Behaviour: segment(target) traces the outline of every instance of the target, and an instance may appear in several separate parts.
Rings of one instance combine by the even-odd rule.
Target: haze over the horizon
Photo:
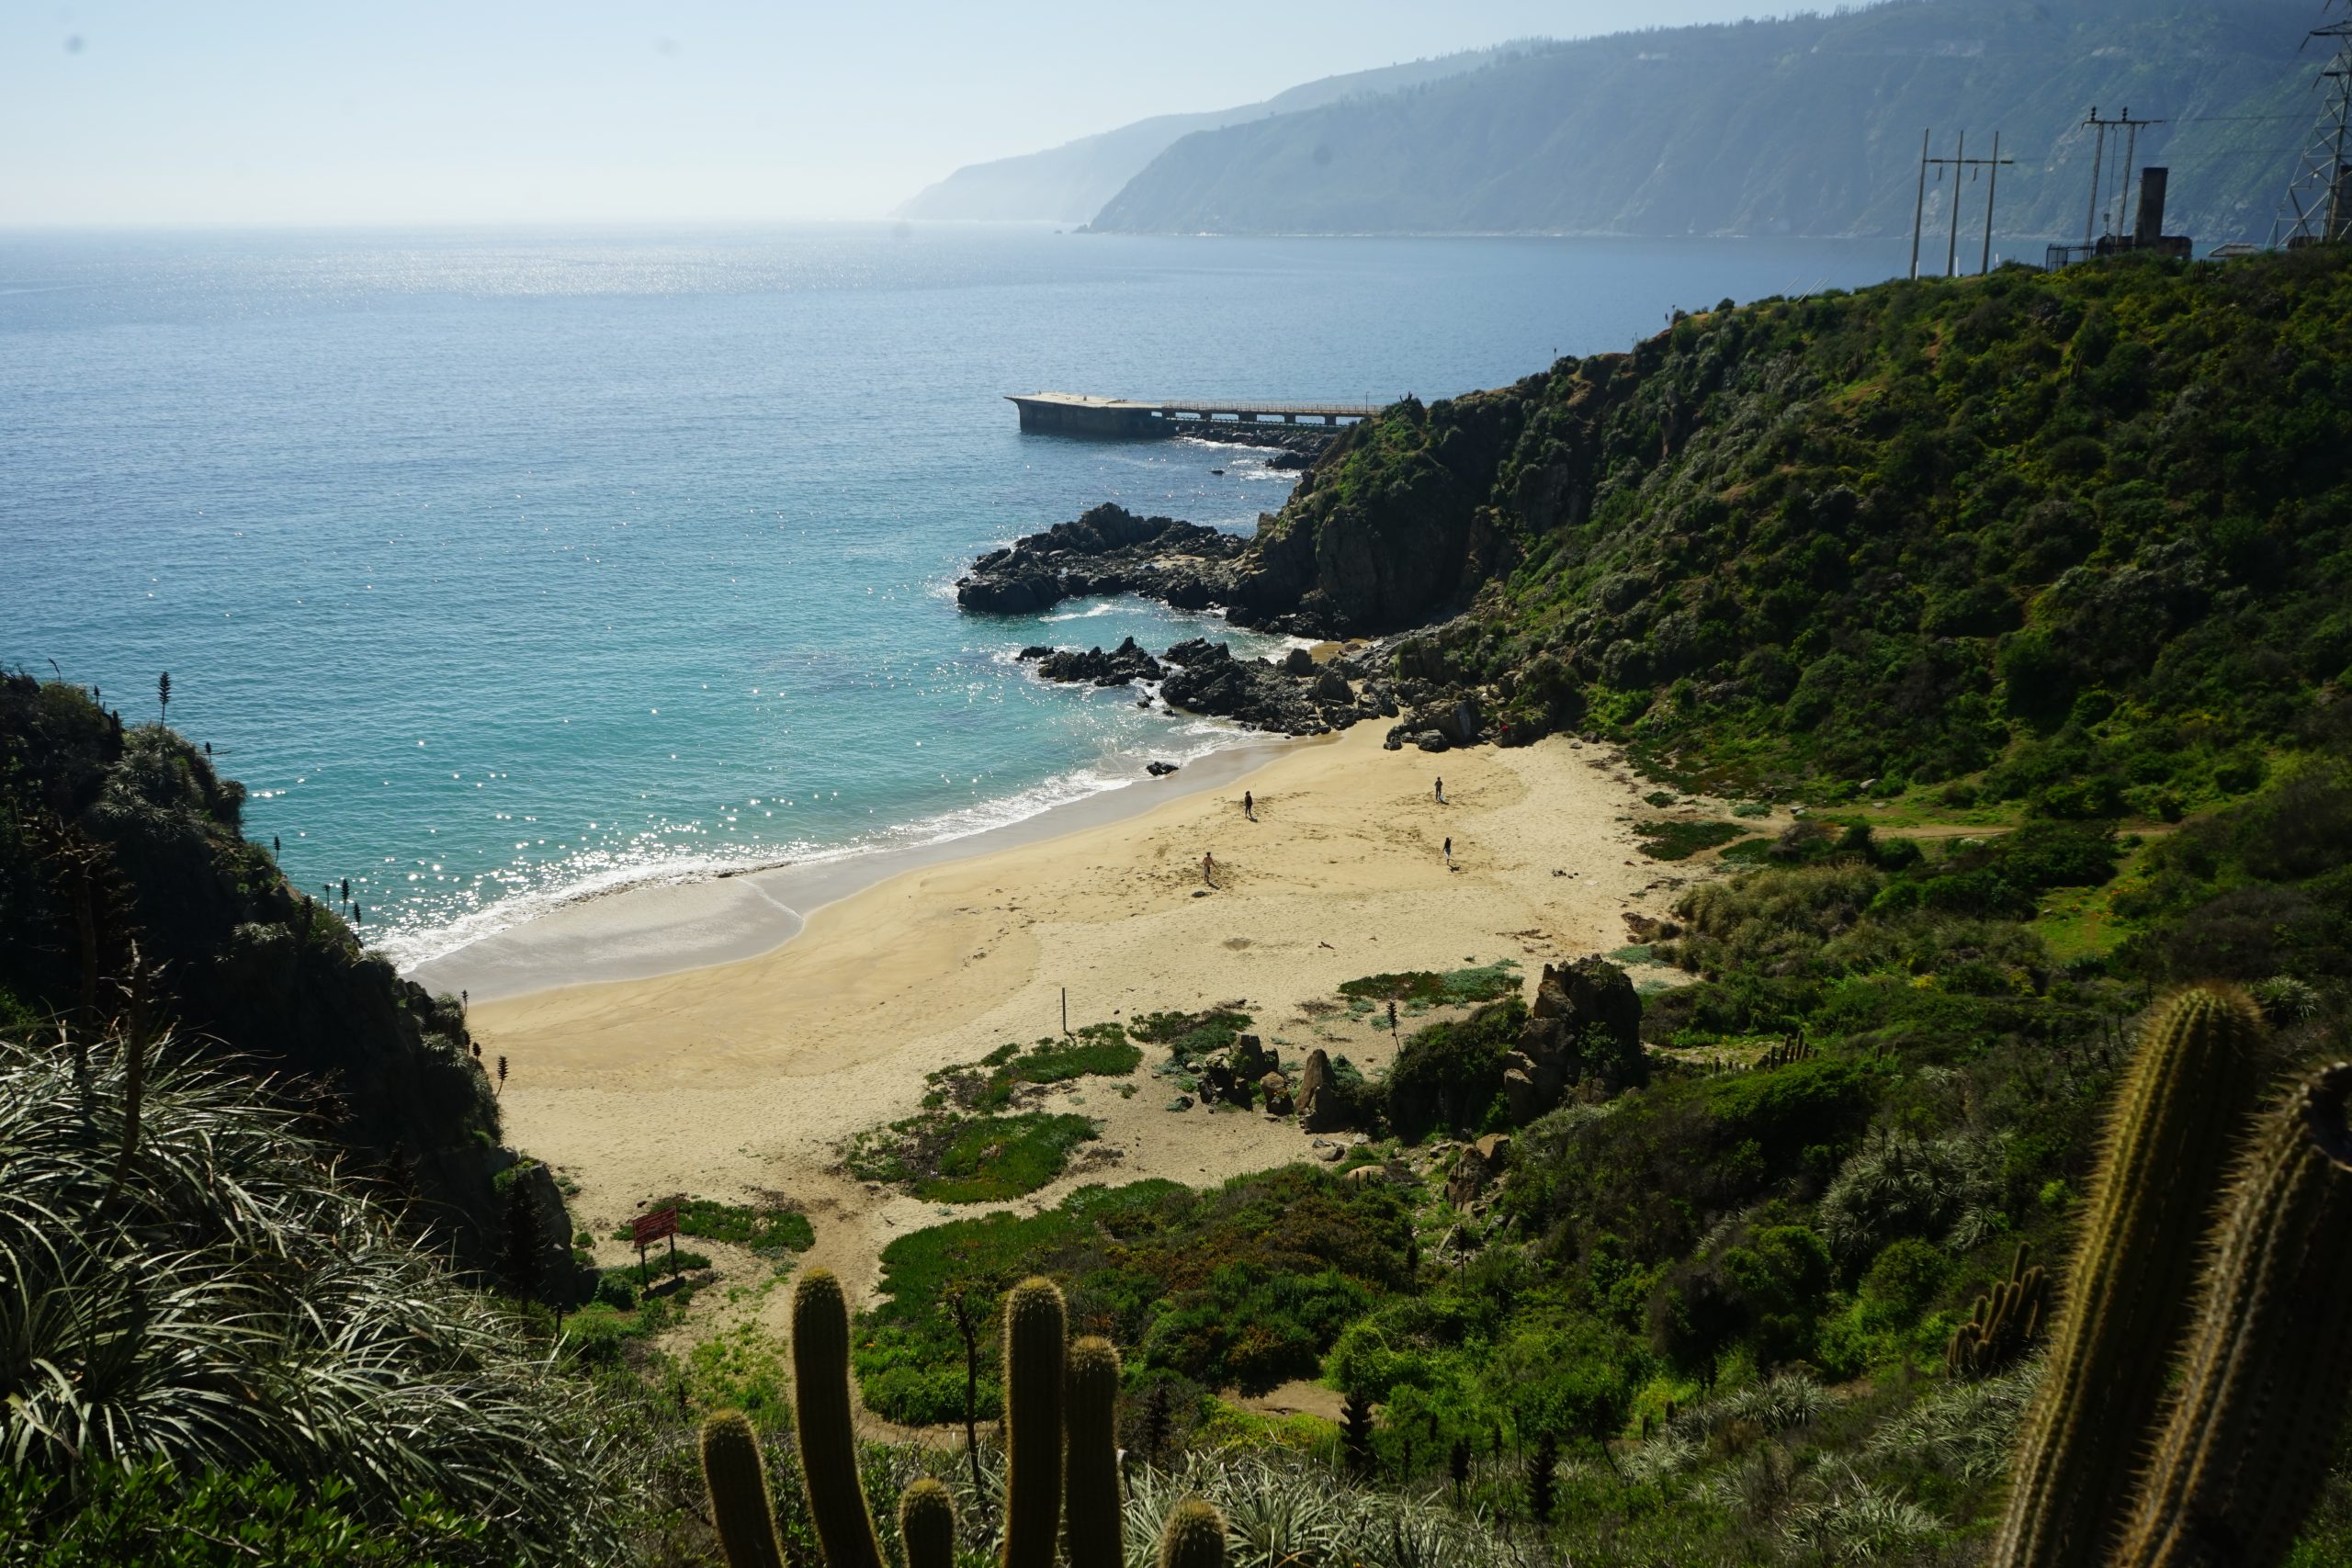
[[[0,20],[0,226],[318,224],[873,217],[962,164],[1033,151],[1152,115],[1239,106],[1310,79],[1528,38],[1619,31],[1635,19],[1603,0],[1475,0],[1442,8],[1410,0],[1295,0],[1247,14],[1044,0],[1012,8],[875,2],[854,7],[711,0],[659,8],[602,0],[476,8],[436,0],[381,11],[266,2],[225,10],[131,0],[117,5],[30,6]],[[1657,0],[1637,17],[1645,28],[1718,20],[1787,9],[1758,0]]]

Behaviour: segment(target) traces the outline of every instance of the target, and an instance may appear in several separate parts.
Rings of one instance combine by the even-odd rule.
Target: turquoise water
[[[699,231],[0,235],[0,663],[97,685],[131,720],[154,716],[157,672],[172,673],[171,719],[252,790],[246,821],[302,886],[350,880],[370,938],[403,963],[432,956],[561,899],[628,882],[965,833],[1135,778],[1145,758],[1194,756],[1232,731],[1136,710],[1132,693],[1044,686],[1011,661],[1023,642],[1163,644],[1223,624],[1121,600],[1012,622],[960,615],[950,585],[975,553],[1107,500],[1243,530],[1281,503],[1290,481],[1245,450],[1196,444],[1108,445],[1021,434],[1002,393],[1036,389],[1299,398],[1433,397],[1511,380],[1560,354],[1623,347],[1679,307],[1881,279],[1904,260],[1885,243],[1193,240],[1060,235],[1041,227],[826,226]]]

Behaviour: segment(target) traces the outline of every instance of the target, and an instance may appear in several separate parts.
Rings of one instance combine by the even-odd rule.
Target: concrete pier
[[[1007,397],[1017,408],[1022,430],[1123,439],[1156,439],[1181,434],[1177,427],[1221,422],[1246,424],[1274,423],[1295,425],[1303,422],[1333,427],[1363,420],[1378,412],[1381,405],[1329,402],[1279,402],[1247,400],[1195,399],[1137,400],[1048,391]]]

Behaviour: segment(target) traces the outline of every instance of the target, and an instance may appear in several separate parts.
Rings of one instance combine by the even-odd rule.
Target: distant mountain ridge
[[[892,212],[899,218],[1001,220],[1045,220],[1078,224],[1089,220],[1136,175],[1170,145],[1194,132],[1324,107],[1348,98],[1396,91],[1480,68],[1536,45],[1518,43],[1322,78],[1294,87],[1261,102],[1207,112],[1157,116],[1036,152],[967,165],[915,195]]]
[[[2090,197],[2091,134],[2079,124],[2094,104],[2169,121],[2140,135],[2138,162],[2172,167],[2172,231],[2218,238],[2266,232],[2294,146],[2310,126],[2312,56],[2296,56],[2303,33],[2323,19],[2316,0],[2244,0],[2226,8],[2109,0],[1895,0],[1858,11],[1624,34],[1522,50],[1469,73],[1188,134],[1172,142],[1099,212],[1096,231],[1255,233],[1453,232],[1839,235],[1903,233],[1910,228],[1921,129],[1934,126],[1940,155],[1964,128],[1973,154],[2004,132],[1998,224],[2007,235],[2079,235]],[[1951,184],[1929,185],[1929,231],[1945,236]],[[1962,231],[1980,220],[1983,184],[1963,185]]]

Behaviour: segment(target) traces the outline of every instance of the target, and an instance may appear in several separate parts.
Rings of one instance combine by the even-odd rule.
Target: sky
[[[372,6],[336,0],[139,0],[68,5],[23,0],[0,8],[0,226],[321,224],[876,217],[960,164],[1035,150],[1157,113],[1215,109],[1253,101],[1317,77],[1534,37],[1572,37],[1789,10],[1747,0],[1280,0],[1238,7],[1062,0],[922,5],[898,0],[675,0],[661,6],[598,0],[412,0]]]

